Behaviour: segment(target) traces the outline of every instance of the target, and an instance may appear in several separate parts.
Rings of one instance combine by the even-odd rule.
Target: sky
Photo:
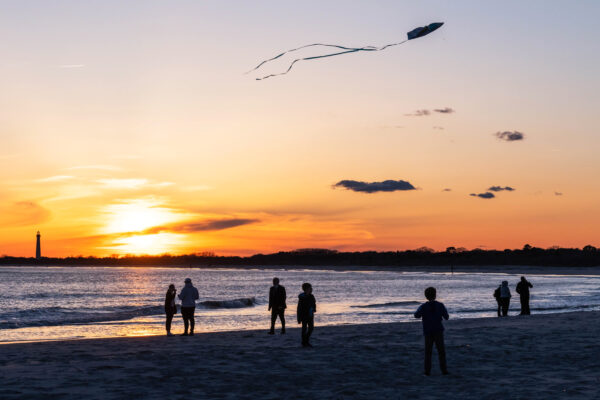
[[[600,246],[599,124],[600,92],[600,49],[596,18],[600,13],[598,1],[360,1],[290,1],[21,1],[0,1],[0,223],[0,255],[34,256],[36,231],[41,231],[43,256],[213,253],[224,255],[246,255],[304,248],[328,248],[342,251],[414,249],[425,246],[441,251],[449,246],[489,249],[520,248],[524,245],[569,247]],[[408,30],[434,22],[446,24],[427,36],[378,52],[362,52],[297,63],[289,74],[258,81],[258,76],[284,71],[295,56],[289,54],[246,74],[262,61],[288,49],[315,42],[351,46],[379,46],[404,40]],[[296,52],[301,57],[325,54],[327,49],[311,48]]]

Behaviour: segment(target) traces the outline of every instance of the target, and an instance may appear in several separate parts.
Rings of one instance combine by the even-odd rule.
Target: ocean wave
[[[198,305],[203,308],[211,309],[226,308],[226,309],[233,308],[240,308],[251,307],[257,304],[255,297],[251,297],[249,298],[241,298],[230,300],[208,300],[199,302]]]
[[[399,301],[397,302],[392,302],[375,304],[359,305],[354,305],[350,307],[355,308],[382,308],[389,307],[406,306],[410,306],[419,305],[422,303],[418,301]]]
[[[154,305],[152,306],[132,306],[89,308],[75,308],[51,307],[12,311],[0,313],[0,329],[15,329],[27,327],[54,326],[78,324],[85,324],[128,320],[139,317],[151,316],[164,314],[164,305]],[[197,307],[203,309],[226,309],[251,307],[257,304],[255,297],[227,300],[210,300],[198,302]]]

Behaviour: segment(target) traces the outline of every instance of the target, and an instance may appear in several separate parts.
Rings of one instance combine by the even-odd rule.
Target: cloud
[[[182,233],[188,233],[210,231],[215,231],[227,229],[249,224],[261,222],[257,219],[231,218],[231,219],[208,220],[196,221],[192,221],[162,226],[153,227],[145,230],[141,233],[146,234],[154,234],[163,232]]]
[[[444,130],[444,127],[440,126],[433,126],[433,129],[438,130]]]
[[[140,179],[135,178],[123,179],[114,178],[112,179],[101,179],[97,181],[99,183],[109,188],[120,189],[138,189],[147,184],[149,180],[142,178],[138,178]]]
[[[495,197],[495,196],[493,193],[489,192],[484,192],[486,193],[481,193],[475,194],[477,193],[471,193],[470,196],[477,197],[485,199],[491,199]]]
[[[514,191],[515,189],[511,187],[507,186],[506,187],[496,186],[492,186],[487,189],[489,191],[497,192],[504,191]]]
[[[343,180],[333,185],[334,188],[341,187],[357,192],[373,193],[378,192],[386,192],[399,191],[416,190],[416,188],[409,182],[402,180],[388,180],[380,182],[367,182],[351,180]]]
[[[56,66],[59,68],[66,69],[82,68],[85,67],[85,64],[64,64]]]
[[[444,107],[446,108],[438,109],[434,109],[434,112],[438,113],[447,114],[454,113],[455,111],[455,110],[449,107]]]
[[[96,170],[115,171],[123,169],[117,166],[107,165],[83,165],[81,166],[75,166],[67,168],[65,169],[70,170]]]
[[[35,180],[35,182],[45,183],[48,182],[57,182],[62,181],[69,180],[74,178],[74,176],[66,175],[55,175],[57,176],[53,176],[45,178]]]
[[[24,226],[43,223],[49,219],[52,213],[47,209],[36,203],[31,201],[20,201],[4,207],[0,207],[0,222],[4,227],[11,226]]]
[[[557,191],[554,192],[555,196],[561,196],[564,194],[561,192],[555,192]]]
[[[407,116],[428,116],[431,114],[429,110],[425,109],[421,109],[423,110],[416,110],[414,113],[410,114],[404,114]]]
[[[445,192],[449,192],[453,190],[450,188],[445,188],[441,191]]]
[[[525,134],[517,131],[504,131],[502,132],[496,132],[495,135],[499,140],[507,141],[507,142],[524,140]]]

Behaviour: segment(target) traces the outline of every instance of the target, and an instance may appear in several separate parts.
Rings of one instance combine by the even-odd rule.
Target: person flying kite
[[[445,23],[439,22],[416,28],[407,33],[407,39],[401,42],[385,45],[380,47],[372,46],[367,46],[356,48],[348,47],[337,45],[325,44],[317,43],[306,45],[286,51],[272,58],[263,61],[247,73],[253,72],[261,67],[268,62],[273,61],[283,56],[288,53],[297,51],[309,47],[319,46],[335,48],[342,50],[337,52],[323,55],[300,58],[293,60],[286,71],[279,73],[272,74],[257,78],[255,80],[261,80],[280,75],[284,75],[291,71],[295,63],[302,61],[312,60],[362,51],[381,51],[393,46],[400,45],[408,41],[425,36],[441,27]]]

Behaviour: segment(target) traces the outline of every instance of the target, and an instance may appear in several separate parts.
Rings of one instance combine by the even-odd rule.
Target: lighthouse
[[[39,230],[36,235],[36,259],[40,259],[41,257],[41,236]]]

